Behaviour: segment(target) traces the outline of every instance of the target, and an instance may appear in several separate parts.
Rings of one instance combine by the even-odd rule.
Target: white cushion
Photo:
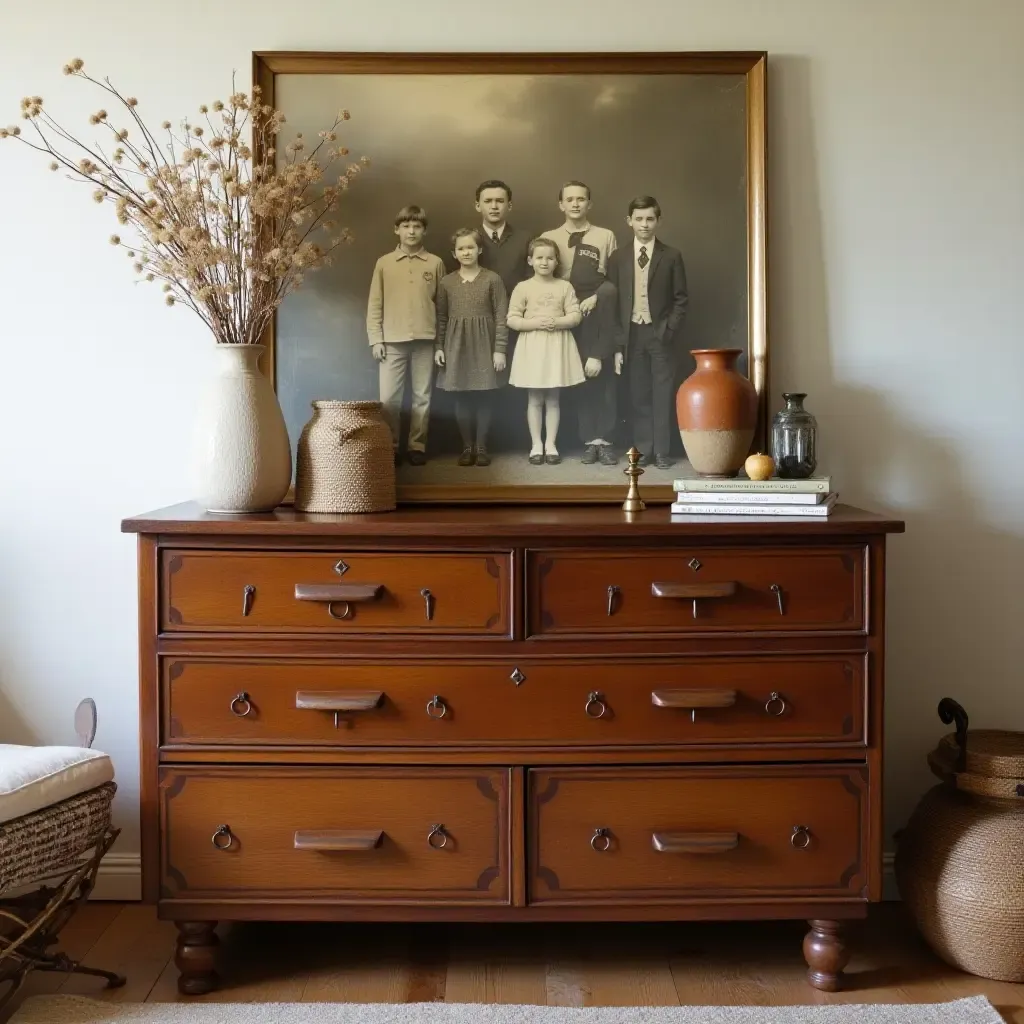
[[[31,746],[0,744],[0,823],[15,819],[47,807],[113,780],[115,771],[109,756],[102,752],[86,748],[65,746]]]

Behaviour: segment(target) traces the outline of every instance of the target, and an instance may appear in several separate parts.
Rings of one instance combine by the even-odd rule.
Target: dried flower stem
[[[328,216],[355,177],[368,162],[365,157],[340,170],[334,184],[324,184],[325,176],[348,154],[346,149],[332,145],[348,112],[341,112],[307,155],[301,134],[279,151],[277,142],[286,118],[264,102],[258,85],[249,94],[233,91],[228,101],[211,105],[220,122],[204,104],[199,110],[205,125],[184,120],[176,132],[167,121],[161,126],[167,137],[163,144],[139,116],[136,99],[124,97],[108,80],[100,81],[84,73],[81,59],[64,66],[64,73],[90,82],[119,103],[128,116],[128,127],[118,127],[104,108],[92,114],[89,123],[113,134],[114,148],[109,156],[102,145],[88,146],[50,116],[39,96],[22,99],[22,117],[31,123],[35,135],[28,139],[16,125],[0,130],[0,138],[13,138],[51,158],[51,169],[64,169],[70,179],[92,185],[95,201],[114,204],[119,225],[133,227],[138,237],[132,245],[113,235],[110,242],[126,251],[140,279],[162,283],[167,304],[186,304],[205,322],[220,344],[256,343],[285,296],[300,285],[306,271],[328,264],[335,247],[352,240],[347,228],[320,242],[313,237],[331,226]],[[252,146],[241,138],[247,128],[251,132]]]

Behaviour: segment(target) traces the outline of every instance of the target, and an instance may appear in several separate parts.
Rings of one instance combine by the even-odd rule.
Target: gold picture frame
[[[690,89],[709,99],[706,125],[698,101],[685,121],[689,128],[684,149],[698,169],[680,170],[679,180],[702,172],[709,179],[714,171],[716,136],[727,140],[729,154],[740,154],[739,182],[727,181],[736,198],[724,198],[718,211],[704,194],[690,205],[708,226],[718,217],[735,225],[736,242],[725,252],[714,254],[722,266],[728,266],[731,281],[741,281],[746,295],[740,297],[733,286],[731,300],[722,298],[716,327],[686,342],[684,351],[704,347],[737,347],[745,351],[740,364],[758,393],[758,418],[752,450],[764,450],[769,434],[769,348],[768,333],[766,131],[767,55],[764,51],[554,53],[425,53],[258,51],[252,55],[253,82],[261,87],[263,99],[285,112],[288,128],[298,129],[306,109],[298,96],[316,96],[322,91],[324,99],[344,97],[344,83],[361,85],[364,95],[374,95],[373,87],[387,84],[394,103],[395,88],[412,90],[416,82],[447,88],[439,94],[458,96],[461,83],[491,82],[494,94],[503,96],[525,81],[532,86],[523,102],[537,111],[536,95],[548,88],[576,86],[588,96],[592,107],[609,102],[605,94],[615,97],[614,83],[635,84],[638,109],[652,108],[643,95],[662,96],[669,117],[681,108],[678,97]],[[592,479],[579,480],[581,470],[572,464],[573,479],[560,482],[558,466],[542,466],[532,480],[526,470],[522,479],[506,482],[474,466],[453,484],[454,471],[445,468],[441,480],[426,467],[422,473],[406,466],[398,472],[398,495],[400,503],[620,503],[627,487],[625,442],[617,445],[618,469],[602,466]],[[293,323],[303,315],[287,305],[290,295],[264,334],[264,371],[272,379],[284,406],[293,399],[301,405],[292,368],[302,354],[294,337],[315,337],[311,329],[284,331],[282,317]],[[681,461],[670,471],[653,471],[640,485],[647,503],[666,503],[675,499],[671,481],[689,468]],[[711,286],[703,292],[715,292],[713,259],[708,258],[702,268],[698,243],[677,246],[683,250],[688,272],[691,266],[701,269],[696,280]],[[347,211],[363,202],[364,190],[375,174],[375,153],[369,151],[370,167],[342,200],[339,218],[345,224]],[[331,109],[350,106],[353,126],[363,119],[372,122],[378,143],[385,137],[387,118],[372,116],[380,112],[363,110],[355,103],[342,102]],[[648,138],[671,140],[678,155],[680,126],[668,121],[659,137],[656,125],[647,125]],[[624,243],[626,208],[601,211]],[[641,146],[641,165],[659,168],[659,181],[675,181],[672,166],[663,167]],[[381,242],[392,229],[390,221],[365,242],[375,257],[382,252]],[[725,102],[720,96],[732,91],[730,121],[714,122],[715,111]],[[308,398],[367,398],[367,394],[306,393],[302,398],[308,408]],[[393,205],[395,210],[421,196],[408,197],[409,187],[395,191]],[[289,429],[294,449],[300,423],[293,408]],[[431,183],[416,176],[416,192],[431,197]],[[321,301],[330,285],[313,283],[324,271],[319,270],[309,278],[309,289],[322,288]],[[556,148],[544,143],[537,154],[540,164]],[[394,160],[383,168],[383,174],[401,177]],[[704,296],[691,290],[692,306],[703,309]],[[443,123],[457,128],[459,114],[456,108]],[[466,203],[466,221],[474,217],[471,192]],[[562,173],[561,179],[587,177],[586,166],[577,174]],[[365,390],[365,348],[358,352]],[[450,186],[446,179],[432,183],[439,194]],[[737,122],[736,107],[742,107],[742,123]],[[353,287],[365,293],[365,280]],[[379,79],[355,78],[350,76],[387,76]],[[557,159],[569,166],[560,148]],[[363,150],[353,148],[352,157],[358,158]],[[480,171],[477,180],[494,177]],[[314,81],[308,76],[335,76]],[[353,344],[364,347],[365,335]],[[621,139],[623,149],[629,146],[629,138]],[[370,257],[368,249],[362,257],[364,264]],[[671,429],[679,438],[673,417]],[[295,395],[281,389],[297,389]],[[350,124],[341,126],[347,135]],[[410,103],[417,102],[410,91]]]

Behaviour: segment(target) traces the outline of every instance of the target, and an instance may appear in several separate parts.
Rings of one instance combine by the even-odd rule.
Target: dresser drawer
[[[817,548],[736,548],[645,550],[532,551],[528,557],[529,631],[533,635],[600,634],[607,636],[638,634],[679,635],[704,632],[780,632],[801,631],[862,632],[865,628],[865,552],[861,546]]]
[[[162,742],[171,745],[228,744],[236,745],[305,744],[332,746],[509,744],[562,746],[832,743],[865,744],[865,657],[861,655],[764,656],[662,659],[483,660],[370,662],[360,660],[275,662],[264,659],[207,659],[188,657],[165,660],[162,675]]]
[[[231,552],[168,550],[161,555],[161,628],[170,631],[295,632],[361,636],[371,634],[508,636],[511,622],[509,557],[507,553],[456,554],[388,553],[317,554],[281,552]]]
[[[162,897],[170,899],[312,899],[356,903],[420,902],[459,903],[507,903],[509,895],[508,834],[509,810],[509,771],[478,769],[244,769],[234,768],[163,769],[160,779]]]
[[[664,903],[737,897],[788,898],[818,896],[859,898],[864,895],[868,806],[866,768],[806,766],[795,767],[749,766],[742,768],[573,768],[532,770],[528,773],[529,894],[531,903]]]

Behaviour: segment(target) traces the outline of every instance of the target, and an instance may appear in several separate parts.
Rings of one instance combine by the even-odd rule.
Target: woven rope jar
[[[312,402],[313,415],[303,428],[297,445],[295,507],[298,511],[332,513],[389,511],[396,508],[395,470],[391,434],[382,414],[382,403],[374,401],[345,401],[317,400]]]
[[[968,730],[968,717],[961,706],[948,698],[939,703],[939,715],[946,724],[956,720],[957,732],[944,736],[928,758],[930,769],[944,781],[924,795],[898,839],[894,867],[899,890],[924,939],[943,960],[971,974],[1009,982],[1024,982],[1024,733],[999,730]]]

